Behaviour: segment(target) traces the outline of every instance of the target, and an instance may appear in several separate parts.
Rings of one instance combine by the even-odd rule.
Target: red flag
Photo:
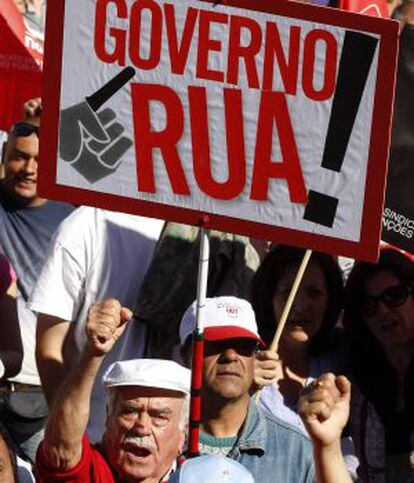
[[[338,6],[340,9],[354,12],[371,16],[382,18],[389,18],[390,14],[386,0],[339,0]]]
[[[23,16],[19,13],[12,0],[0,0],[0,129],[8,130],[13,122],[21,118],[23,105],[28,99],[41,96],[41,79],[44,41],[43,34],[31,29],[26,23]]]

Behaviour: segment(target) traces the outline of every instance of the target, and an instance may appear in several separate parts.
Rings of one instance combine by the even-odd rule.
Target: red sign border
[[[60,86],[62,66],[63,36],[65,0],[55,0],[48,3],[44,64],[43,91],[50,95],[43,96],[43,112],[39,170],[39,194],[46,198],[93,206],[115,211],[119,211],[201,226],[294,245],[376,262],[378,256],[390,134],[394,89],[386,88],[395,84],[398,46],[398,22],[371,17],[324,7],[319,7],[292,1],[284,1],[269,5],[268,0],[228,0],[223,2],[227,6],[259,11],[305,20],[326,23],[335,26],[381,35],[371,135],[360,241],[354,242],[298,230],[268,225],[215,214],[207,214],[197,211],[82,189],[56,184],[56,164],[59,117]],[[215,0],[202,0],[213,4]]]

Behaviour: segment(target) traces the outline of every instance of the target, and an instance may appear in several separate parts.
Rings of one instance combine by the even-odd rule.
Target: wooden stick
[[[297,273],[288,298],[279,321],[275,335],[269,349],[271,351],[277,353],[280,339],[292,306],[305,271],[312,253],[312,249],[307,249],[304,255],[298,271]],[[257,404],[260,398],[262,388],[255,393],[254,399]]]

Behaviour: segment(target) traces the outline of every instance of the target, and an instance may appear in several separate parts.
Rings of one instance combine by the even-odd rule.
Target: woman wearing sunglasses
[[[397,250],[382,250],[378,264],[357,263],[350,275],[347,285],[347,301],[344,316],[344,323],[351,347],[351,371],[353,379],[353,397],[351,413],[351,425],[360,461],[360,474],[364,482],[376,482],[409,483],[414,481],[414,283],[414,263]]]

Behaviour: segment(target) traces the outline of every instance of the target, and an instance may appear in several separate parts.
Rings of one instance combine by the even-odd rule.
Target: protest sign
[[[57,0],[49,5],[45,65],[44,115],[42,128],[39,188],[43,196],[204,226],[370,260],[377,257],[394,85],[398,25],[394,22],[299,3],[244,0],[228,0],[225,4],[190,0],[171,2],[160,0]]]
[[[382,239],[387,242],[414,255],[414,199],[413,195],[414,177],[414,112],[412,99],[414,88],[414,29],[407,25],[401,33],[400,44],[400,51],[391,145],[385,206],[383,214],[383,224]]]
[[[24,16],[19,13],[12,0],[1,0],[0,5],[0,129],[8,130],[13,122],[20,120],[23,112],[23,105],[28,99],[41,96],[41,77],[43,58],[43,34],[35,30],[25,22]]]

